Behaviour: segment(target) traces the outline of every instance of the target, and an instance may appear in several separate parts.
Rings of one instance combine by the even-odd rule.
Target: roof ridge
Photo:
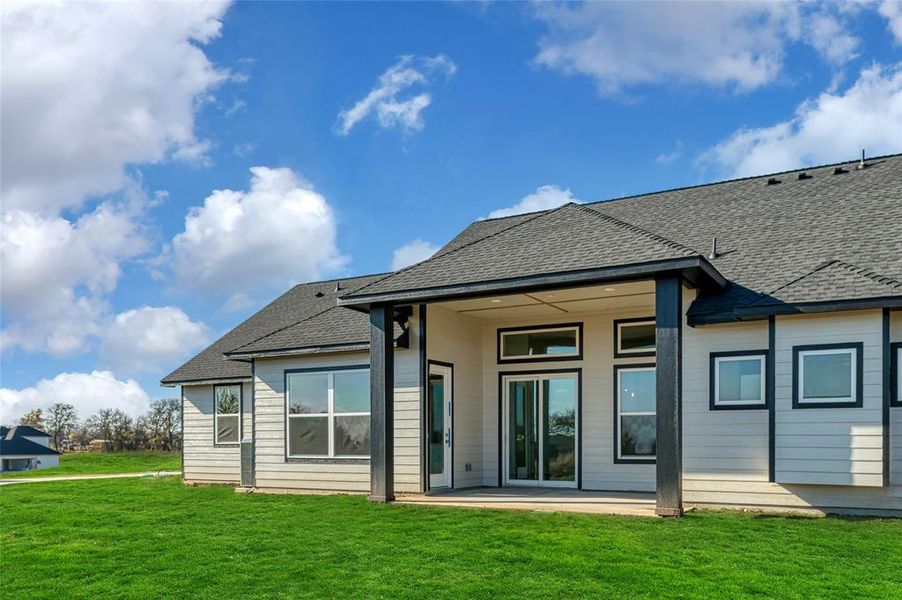
[[[700,184],[681,186],[647,192],[643,192],[583,203],[582,206],[590,206],[644,197],[660,195],[666,193],[705,188],[718,185],[766,178],[793,173],[833,167],[843,165],[859,163],[860,157],[855,159],[802,167],[774,172],[718,180]],[[542,214],[550,209],[542,211],[534,211],[500,217],[482,219],[479,221],[497,221],[530,214]],[[865,158],[869,162],[902,157],[902,153],[896,153]]]
[[[585,205],[575,205],[580,209],[588,212],[598,217],[612,222],[619,227],[651,239],[670,248],[684,252],[698,255],[702,254],[694,249],[656,233],[608,214],[596,208]]]
[[[281,327],[268,332],[258,337],[222,353],[225,354],[234,353],[234,352],[259,341],[265,338],[295,326],[340,307],[336,305],[332,305],[325,309]]]
[[[438,256],[442,258],[506,232],[542,217],[558,211],[567,206],[576,204],[572,202],[568,203],[547,211],[536,213],[532,217],[513,224],[485,236],[452,249]],[[392,272],[384,278],[374,281],[350,293],[352,294],[362,292],[371,286],[393,276],[407,271],[418,265],[438,257],[434,256],[427,259]]]
[[[896,288],[902,287],[902,282],[857,265],[837,259],[830,259],[819,264],[809,271],[783,284],[764,294],[760,294],[758,299],[750,304],[757,304],[769,298],[779,291],[784,290],[801,281],[833,265],[836,265],[863,277],[867,278],[875,282]]]

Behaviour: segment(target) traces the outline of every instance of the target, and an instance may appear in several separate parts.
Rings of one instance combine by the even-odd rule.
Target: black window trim
[[[213,410],[213,442],[214,448],[232,448],[239,447],[243,438],[244,389],[243,382],[228,383],[216,384],[212,386]],[[219,442],[217,434],[217,398],[216,394],[217,388],[230,387],[235,387],[236,385],[239,389],[238,433],[238,441],[234,442]]]
[[[654,315],[644,317],[638,317],[618,319],[613,320],[613,357],[616,359],[656,357],[656,350],[631,352],[629,351],[624,352],[620,350],[620,326],[624,324],[629,325],[648,323],[655,325],[656,319]]]
[[[363,364],[332,366],[323,366],[303,368],[287,369],[283,370],[283,382],[282,407],[284,412],[283,425],[283,455],[285,464],[369,464],[372,457],[332,457],[328,456],[316,457],[309,456],[307,457],[291,456],[288,451],[289,438],[288,425],[288,378],[290,374],[299,373],[305,373],[332,372],[350,370],[370,370],[370,363]],[[370,406],[370,415],[373,412]]]
[[[713,352],[709,353],[709,411],[734,410],[757,410],[768,409],[771,403],[770,392],[767,384],[768,378],[768,364],[769,351],[765,349],[743,350]],[[718,358],[736,358],[738,357],[762,358],[762,367],[761,387],[764,397],[762,402],[757,403],[716,404],[716,371]]]
[[[614,464],[656,465],[656,456],[651,458],[638,458],[634,457],[626,458],[620,458],[620,452],[619,397],[620,393],[619,380],[618,376],[620,370],[637,369],[650,369],[654,370],[657,379],[656,363],[629,363],[625,364],[617,364],[613,365],[613,432],[613,458]]]
[[[584,335],[584,322],[571,322],[569,323],[558,323],[499,328],[496,332],[496,354],[497,364],[537,363],[546,362],[555,362],[578,361],[583,360]],[[507,358],[502,358],[502,334],[509,333],[549,330],[577,329],[577,355],[570,355],[554,356]]]
[[[845,342],[841,343],[801,345],[793,346],[792,383],[792,409],[855,408],[861,408],[863,404],[863,354],[864,346],[863,342]],[[799,386],[800,362],[802,352],[822,350],[843,350],[855,350],[856,357],[854,366],[855,372],[855,400],[851,402],[808,402],[800,401]]]
[[[890,374],[889,378],[890,394],[890,407],[902,407],[902,398],[899,394],[899,385],[900,367],[902,367],[902,361],[900,361],[900,353],[902,353],[902,341],[898,342],[894,342],[889,344],[890,352]]]

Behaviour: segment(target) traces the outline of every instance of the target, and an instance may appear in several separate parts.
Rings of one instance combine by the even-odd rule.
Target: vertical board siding
[[[482,486],[484,475],[483,446],[483,420],[484,416],[482,356],[482,326],[479,320],[435,306],[430,306],[427,313],[428,336],[427,341],[427,359],[453,364],[453,484],[455,488]],[[466,470],[467,463],[471,466],[471,471]]]
[[[322,354],[276,359],[257,359],[256,364],[256,484],[258,488],[266,488],[353,493],[368,493],[370,486],[370,465],[368,460],[360,460],[323,462],[287,460],[285,456],[285,406],[284,373],[286,369],[315,368],[370,364],[368,351],[335,354]],[[395,350],[395,492],[420,492],[420,393],[417,318],[411,317],[410,348]]]
[[[199,386],[183,386],[183,414],[184,480],[189,481],[216,483],[238,483],[240,479],[240,450],[238,445],[224,446],[214,444],[214,410],[213,385],[201,385]],[[246,383],[242,385],[243,401],[242,424],[242,436],[250,437],[250,384]]]

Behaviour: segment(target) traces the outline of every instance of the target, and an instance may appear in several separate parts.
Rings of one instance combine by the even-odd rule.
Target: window
[[[793,351],[793,408],[841,408],[862,406],[862,360],[863,344],[859,343],[803,346],[794,346]]]
[[[614,358],[620,358],[642,356],[654,356],[656,343],[655,320],[654,317],[614,320]]]
[[[240,440],[240,423],[241,385],[225,385],[221,386],[214,386],[215,421],[214,425],[215,439],[215,444],[238,444]]]
[[[615,370],[615,459],[615,463],[653,462],[656,455],[656,374],[654,365],[616,365]]]
[[[709,391],[710,410],[731,409],[750,409],[767,407],[765,378],[767,350],[746,351],[710,353]]]
[[[890,380],[891,398],[891,406],[902,407],[902,341],[890,344],[891,362]]]
[[[369,369],[365,367],[356,367],[349,369],[322,371],[286,371],[286,391],[288,456],[306,458],[368,458],[370,453],[370,388]]]
[[[498,363],[511,362],[547,361],[562,360],[580,360],[582,356],[582,323],[561,325],[498,329]]]

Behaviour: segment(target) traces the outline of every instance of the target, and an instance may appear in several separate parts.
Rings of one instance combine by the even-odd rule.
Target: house
[[[367,493],[373,501],[391,501],[397,496],[484,487],[560,488],[653,493],[657,514],[679,516],[690,505],[857,512],[902,512],[902,359],[902,154],[578,205],[472,223],[431,258],[397,272],[297,285],[162,380],[163,385],[181,385],[184,422],[184,474],[186,481],[231,483],[264,491]]]
[[[60,453],[49,446],[51,435],[27,425],[19,425],[9,428],[0,426],[0,472],[41,469],[58,466]]]

